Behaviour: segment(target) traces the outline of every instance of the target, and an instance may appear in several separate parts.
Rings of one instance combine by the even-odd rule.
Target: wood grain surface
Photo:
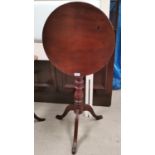
[[[83,76],[91,74],[97,72],[107,64],[113,54],[115,45],[115,37],[113,28],[110,22],[106,16],[102,11],[95,7],[89,4],[81,2],[71,2],[73,3],[68,3],[58,7],[55,11],[51,13],[46,22],[43,29],[43,45],[46,53],[51,63],[55,65],[58,69],[65,73],[69,75],[74,75],[74,73],[79,73]]]

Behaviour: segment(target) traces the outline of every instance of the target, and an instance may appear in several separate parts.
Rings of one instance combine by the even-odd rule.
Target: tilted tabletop
[[[114,51],[115,43],[115,37],[113,28],[110,22],[106,16],[102,11],[95,7],[89,4],[81,2],[72,2],[63,5],[54,10],[47,19],[43,29],[43,45],[46,53],[51,63],[55,65],[58,69],[67,74],[72,76],[76,73],[81,73],[79,74],[83,76],[88,75],[94,73],[98,71],[107,64],[111,57]]]

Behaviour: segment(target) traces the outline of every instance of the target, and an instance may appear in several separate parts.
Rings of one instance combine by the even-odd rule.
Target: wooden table
[[[67,106],[63,114],[55,116],[58,119],[63,119],[67,114],[71,110],[75,112],[76,116],[75,120],[74,141],[73,139],[72,154],[76,153],[77,147],[78,126],[79,118],[79,114],[83,113],[83,111],[89,111],[93,115],[96,120],[102,119],[102,115],[96,115],[92,107],[89,105],[84,104],[83,99],[84,95],[83,92],[84,86],[84,82],[83,77],[87,75],[92,74],[98,71],[106,65],[110,59],[113,54],[115,45],[115,37],[113,28],[110,22],[106,16],[102,11],[95,7],[89,4],[80,2],[71,2],[58,7],[55,11],[51,13],[46,22],[43,29],[43,45],[46,53],[51,63],[55,65],[58,69],[64,73],[75,77],[75,83],[74,104]]]

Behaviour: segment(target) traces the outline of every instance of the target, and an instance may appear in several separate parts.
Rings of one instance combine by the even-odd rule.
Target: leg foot
[[[34,112],[34,117],[37,121],[42,122],[40,121],[45,121],[45,118],[42,118],[38,117]]]
[[[84,107],[84,111],[89,111],[96,120],[99,120],[103,118],[103,116],[101,115],[96,115],[93,109],[90,105],[86,105],[85,103]]]
[[[77,143],[73,143],[72,150],[72,154],[76,154],[77,150]]]
[[[65,110],[63,114],[61,115],[56,115],[56,118],[60,120],[61,120],[67,115],[69,111],[74,110],[74,105],[68,105]]]
[[[77,151],[77,144],[78,130],[79,116],[79,110],[76,110],[76,116],[75,121],[74,132],[74,136],[72,148],[72,154],[75,154]]]

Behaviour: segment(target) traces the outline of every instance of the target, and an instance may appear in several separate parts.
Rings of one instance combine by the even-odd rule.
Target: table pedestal
[[[81,114],[85,111],[89,111],[96,120],[99,120],[103,118],[102,115],[96,115],[92,107],[88,104],[84,104],[83,99],[84,95],[83,90],[84,86],[84,82],[83,77],[79,76],[75,76],[75,87],[74,100],[74,104],[72,105],[68,105],[65,110],[63,114],[61,115],[57,115],[56,118],[60,120],[64,118],[68,113],[70,111],[74,111],[76,116],[75,117],[74,135],[72,150],[72,153],[75,154],[77,150],[77,143],[78,131],[79,115],[80,114]]]

